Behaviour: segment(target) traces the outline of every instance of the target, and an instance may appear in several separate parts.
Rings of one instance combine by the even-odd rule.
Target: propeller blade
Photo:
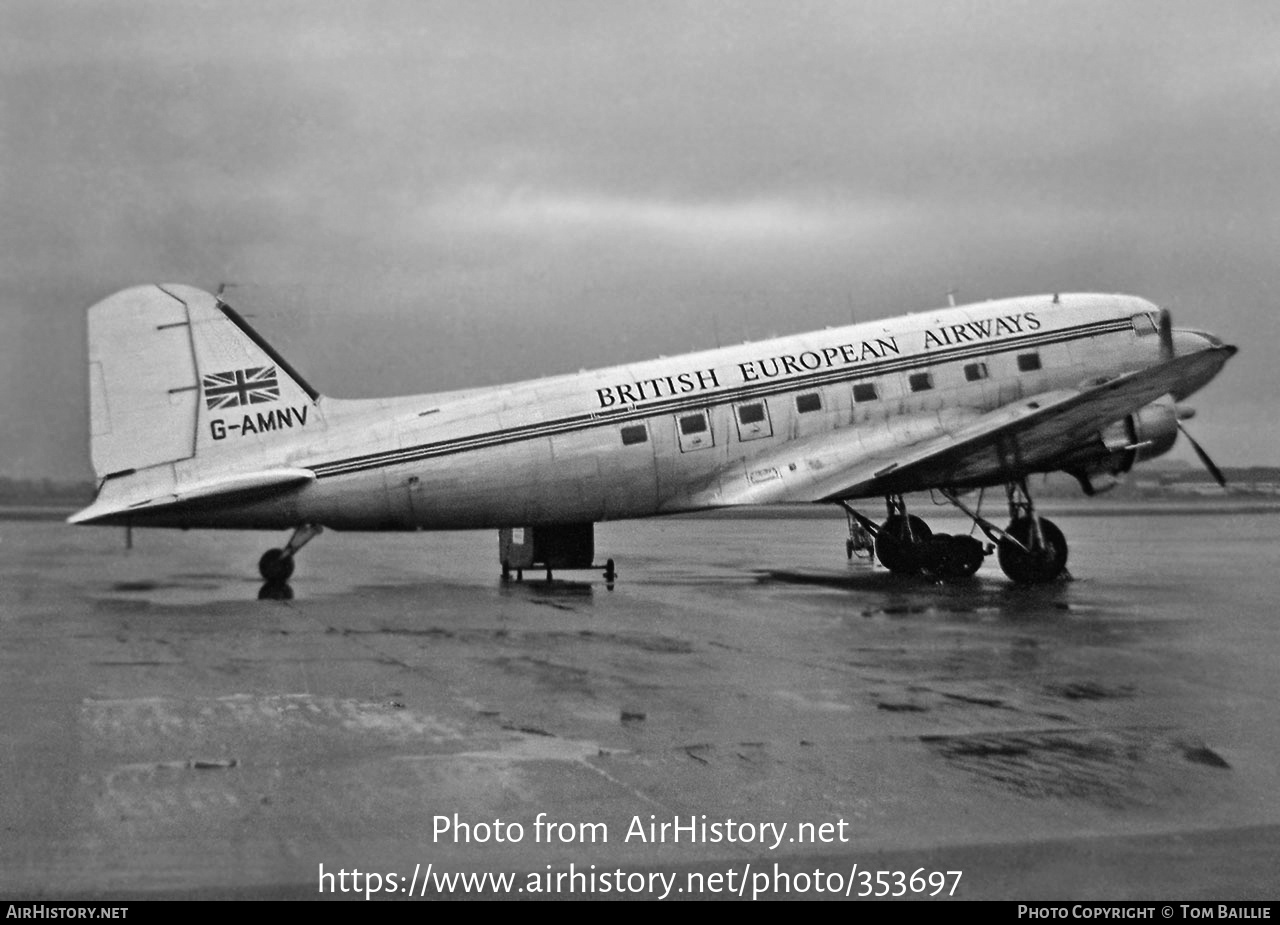
[[[1158,330],[1161,354],[1164,359],[1171,359],[1174,355],[1171,314],[1168,309],[1161,309],[1159,313]]]
[[[1199,444],[1187,431],[1179,421],[1178,428],[1189,442],[1191,446],[1206,469],[1222,488],[1226,488],[1227,482],[1221,471],[1214,463],[1203,448]]]

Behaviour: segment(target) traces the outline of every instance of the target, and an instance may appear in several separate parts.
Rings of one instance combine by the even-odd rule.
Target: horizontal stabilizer
[[[315,473],[308,469],[294,468],[275,468],[253,472],[235,474],[185,485],[178,485],[158,493],[148,490],[151,486],[144,480],[130,475],[109,479],[104,483],[97,499],[92,505],[68,518],[68,523],[75,524],[122,522],[132,513],[171,507],[191,502],[238,498],[245,495],[300,485],[315,479]]]

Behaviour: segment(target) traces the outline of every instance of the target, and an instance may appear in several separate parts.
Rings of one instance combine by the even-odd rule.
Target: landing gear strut
[[[921,518],[907,513],[904,500],[900,495],[887,495],[886,500],[888,515],[884,523],[877,525],[845,502],[840,502],[845,509],[850,523],[850,537],[845,546],[850,558],[856,548],[855,536],[874,537],[874,551],[881,564],[894,574],[915,574],[921,572],[943,580],[957,580],[972,577],[980,567],[990,548],[974,537],[965,535],[934,534]]]
[[[1060,529],[1051,521],[1037,515],[1024,478],[1007,485],[1011,521],[998,543],[998,557],[1001,568],[1010,579],[1019,584],[1033,584],[1046,583],[1055,579],[1064,572],[1068,553],[1067,543]]]
[[[855,526],[873,535],[876,555],[885,568],[896,574],[924,573],[945,580],[965,579],[974,575],[989,552],[996,549],[1001,568],[1012,581],[1021,584],[1038,584],[1053,581],[1065,572],[1068,548],[1061,530],[1052,522],[1037,513],[1023,477],[1006,485],[1011,521],[1003,531],[982,517],[978,510],[971,510],[953,489],[939,489],[942,495],[976,524],[994,545],[987,545],[972,535],[934,534],[923,520],[907,513],[902,495],[887,495],[888,516],[883,524],[877,525],[841,500],[850,520],[851,534]]]
[[[323,532],[323,527],[316,524],[304,524],[297,528],[284,548],[270,549],[259,559],[259,572],[267,582],[286,582],[294,572],[294,555],[311,540]]]
[[[904,501],[900,495],[891,495],[886,498],[888,517],[880,527],[875,539],[875,550],[880,561],[888,570],[897,574],[912,574],[920,571],[924,564],[924,552],[932,539],[932,531],[921,518],[907,514]]]

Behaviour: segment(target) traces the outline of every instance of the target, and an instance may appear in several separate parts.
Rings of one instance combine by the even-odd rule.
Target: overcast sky
[[[1243,349],[1217,380],[1195,399],[1194,432],[1221,464],[1280,463],[1276,350],[1280,331],[1280,3],[682,2],[177,2],[4,0],[0,23],[0,475],[89,478],[84,308],[120,288],[142,282],[236,283],[227,296],[320,391],[344,398],[442,390],[526,378],[930,308],[956,288],[961,300],[1071,290],[1134,292],[1173,309],[1176,324],[1213,330]]]

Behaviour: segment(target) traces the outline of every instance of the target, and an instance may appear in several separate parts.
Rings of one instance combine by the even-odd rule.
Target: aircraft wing
[[[1113,422],[1170,392],[1177,384],[1222,366],[1235,350],[1225,345],[1178,357],[1102,382],[1029,396],[984,414],[935,413],[891,420],[877,428],[846,427],[782,447],[772,457],[752,459],[733,473],[721,473],[715,484],[706,483],[688,500],[707,506],[829,501],[923,490],[935,487],[965,487],[998,482],[1009,476],[1052,469],[1054,461],[1079,446]]]
[[[131,515],[154,512],[161,509],[178,509],[197,503],[214,503],[264,496],[314,480],[316,474],[309,469],[291,468],[276,468],[267,470],[226,475],[218,478],[187,484],[175,485],[147,479],[143,473],[106,480],[93,504],[68,518],[68,522],[74,524],[96,524],[126,523]]]

